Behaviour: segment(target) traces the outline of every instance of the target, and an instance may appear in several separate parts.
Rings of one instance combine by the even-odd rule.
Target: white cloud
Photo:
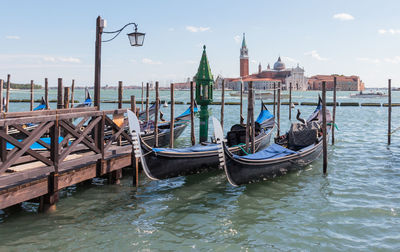
[[[72,57],[62,57],[49,55],[33,54],[0,54],[0,59],[4,62],[8,61],[10,62],[16,60],[19,62],[23,62],[50,63],[81,63],[81,59],[80,58]]]
[[[174,31],[176,30],[172,27],[167,30],[171,32]]]
[[[202,32],[209,31],[210,29],[210,27],[200,27],[190,26],[186,26],[186,30],[192,32]]]
[[[61,62],[75,63],[79,63],[82,61],[78,58],[70,57],[60,57],[57,59]]]
[[[329,60],[328,58],[324,58],[320,56],[316,50],[312,50],[312,51],[304,53],[304,55],[309,55],[313,58],[320,61],[324,61]]]
[[[374,58],[363,57],[359,57],[357,58],[356,59],[356,60],[368,63],[378,64],[382,61],[380,59]]]
[[[137,63],[137,60],[133,59],[130,59],[129,62],[133,63]]]
[[[390,35],[400,34],[400,29],[390,29],[384,30],[386,29],[381,29],[377,31],[379,32],[377,33],[382,34],[392,34]]]
[[[160,61],[155,61],[151,59],[147,58],[143,58],[142,61],[142,63],[152,65],[160,65],[163,63]]]
[[[235,35],[237,36],[234,36],[234,39],[237,44],[240,44],[241,40],[241,37],[239,35]]]
[[[15,40],[19,40],[20,38],[20,36],[14,35],[9,35],[5,36],[6,39]]]
[[[287,62],[295,63],[299,62],[299,61],[290,57],[284,56],[282,56],[282,61]]]
[[[396,56],[392,58],[385,58],[384,61],[388,63],[397,64],[399,64],[400,62],[400,56]]]
[[[333,15],[333,18],[336,19],[343,21],[355,20],[353,19],[355,18],[351,15],[347,13],[340,13]]]

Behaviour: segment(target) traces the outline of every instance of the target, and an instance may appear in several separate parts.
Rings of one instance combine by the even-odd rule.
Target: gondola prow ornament
[[[214,80],[210,68],[206,53],[206,47],[204,44],[203,48],[203,52],[198,71],[195,77],[196,85],[196,92],[195,97],[197,104],[201,105],[200,116],[200,137],[199,135],[200,142],[205,142],[208,138],[208,122],[209,116],[208,109],[208,105],[210,105],[213,99],[213,86]]]

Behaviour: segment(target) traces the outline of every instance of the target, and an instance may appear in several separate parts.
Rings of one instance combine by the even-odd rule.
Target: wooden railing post
[[[48,194],[44,196],[44,201],[45,207],[41,206],[42,211],[47,209],[56,203],[59,199],[58,187],[59,159],[59,142],[60,130],[57,118],[53,125],[50,129],[50,159],[53,161],[54,171],[50,172],[48,179]]]

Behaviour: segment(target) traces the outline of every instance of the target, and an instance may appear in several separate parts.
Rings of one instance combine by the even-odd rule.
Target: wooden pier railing
[[[4,113],[0,115],[0,209],[28,200],[43,196],[47,204],[54,204],[58,199],[58,190],[94,177],[103,175],[131,165],[131,139],[125,130],[128,121],[124,118],[125,109],[99,111],[95,108],[73,108],[67,109],[27,112]],[[29,184],[34,184],[40,180],[43,186],[37,186],[30,191],[18,193]],[[43,183],[42,179],[47,180],[47,184]],[[80,173],[83,168],[86,172]]]

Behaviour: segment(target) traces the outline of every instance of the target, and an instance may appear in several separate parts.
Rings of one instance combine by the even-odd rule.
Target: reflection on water
[[[240,187],[233,187],[227,182],[223,171],[219,171],[161,181],[150,181],[142,175],[139,188],[132,187],[132,176],[126,175],[120,185],[108,185],[98,179],[90,186],[71,187],[64,191],[55,212],[37,215],[34,202],[23,204],[23,210],[10,214],[0,211],[0,251],[47,250],[75,251],[112,250],[130,251],[135,250],[247,250],[341,250],[362,251],[371,250],[398,251],[400,247],[400,164],[400,137],[395,133],[390,148],[386,146],[386,124],[387,108],[365,107],[337,107],[337,122],[339,129],[336,133],[336,146],[329,146],[328,176],[322,176],[322,159],[318,160],[304,170],[271,180]],[[239,120],[238,106],[225,106],[225,125],[231,125]],[[318,92],[295,93],[294,97],[314,102]],[[289,128],[287,106],[282,106],[282,130]],[[393,127],[400,126],[399,108],[393,108]],[[189,144],[189,129],[177,143],[181,146]],[[298,106],[305,116],[312,111],[314,107]],[[176,100],[185,99],[187,92],[177,92]],[[187,105],[176,105],[176,114],[184,111]],[[211,106],[215,116],[219,118],[219,106]],[[115,108],[117,104],[104,104],[103,108]],[[348,97],[347,92],[340,92],[338,97]],[[106,99],[111,99],[114,93],[108,91]],[[161,94],[167,96],[167,92]]]

